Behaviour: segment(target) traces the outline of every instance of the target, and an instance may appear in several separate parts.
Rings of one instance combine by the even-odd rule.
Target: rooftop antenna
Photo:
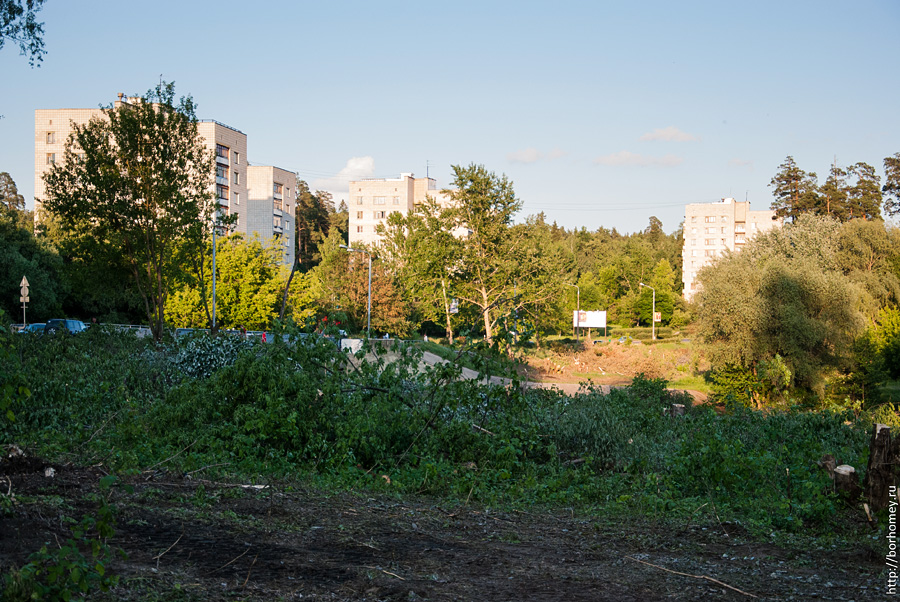
[[[426,161],[426,178],[427,180],[430,176],[430,163],[427,159]]]

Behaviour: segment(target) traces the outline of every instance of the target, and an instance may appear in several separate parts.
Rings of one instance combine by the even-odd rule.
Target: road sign
[[[20,284],[20,289],[22,297],[23,296],[27,296],[28,294],[29,284],[26,277],[23,276],[23,278]]]
[[[20,296],[20,302],[25,303],[30,302],[30,298],[27,296]]]
[[[655,312],[653,317],[653,321],[656,322],[661,322],[661,312]]]

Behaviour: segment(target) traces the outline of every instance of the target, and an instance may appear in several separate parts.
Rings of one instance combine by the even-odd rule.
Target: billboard
[[[607,311],[573,311],[573,327],[590,328],[605,328]]]

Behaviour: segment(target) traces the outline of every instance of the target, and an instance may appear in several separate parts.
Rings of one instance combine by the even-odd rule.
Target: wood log
[[[870,452],[865,481],[865,496],[873,512],[877,512],[888,506],[890,488],[895,485],[895,472],[892,453],[890,426],[882,424],[875,424],[870,444]]]

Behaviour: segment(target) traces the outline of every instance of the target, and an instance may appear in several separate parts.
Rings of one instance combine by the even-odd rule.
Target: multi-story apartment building
[[[295,229],[294,214],[296,195],[296,173],[272,166],[249,166],[247,172],[249,191],[249,206],[247,224],[249,230],[258,234],[261,239],[280,241],[283,247],[283,260],[285,265],[294,265],[294,243]]]
[[[749,202],[738,202],[731,198],[724,198],[720,203],[695,203],[686,205],[683,236],[684,242],[682,255],[683,289],[683,297],[688,300],[699,290],[699,284],[696,280],[698,270],[727,251],[738,251],[755,235],[770,229],[781,226],[782,220],[775,217],[775,212],[771,210],[751,211]]]
[[[212,185],[221,214],[235,215],[234,230],[251,236],[256,234],[265,242],[277,239],[285,246],[284,260],[286,265],[292,265],[294,254],[294,234],[293,219],[295,174],[278,168],[255,166],[251,168],[248,161],[246,134],[234,128],[213,120],[200,120],[198,124],[198,132],[208,149],[215,153],[215,180]],[[85,125],[92,117],[104,118],[103,109],[39,109],[35,111],[35,218],[40,219],[41,200],[45,193],[43,176],[56,162],[64,159],[66,141],[73,130],[73,124]],[[250,177],[250,169],[266,171],[273,174],[267,181],[260,180],[257,189]],[[119,94],[115,107],[142,100]],[[276,201],[273,185],[275,180],[287,188]]]
[[[446,205],[451,200],[438,189],[434,178],[415,178],[413,173],[401,173],[398,179],[367,179],[350,182],[348,203],[349,213],[349,240],[351,247],[355,243],[370,245],[381,241],[381,236],[375,231],[378,225],[384,223],[388,215],[396,211],[406,216],[418,203],[425,203],[427,196],[435,199],[439,204]]]

